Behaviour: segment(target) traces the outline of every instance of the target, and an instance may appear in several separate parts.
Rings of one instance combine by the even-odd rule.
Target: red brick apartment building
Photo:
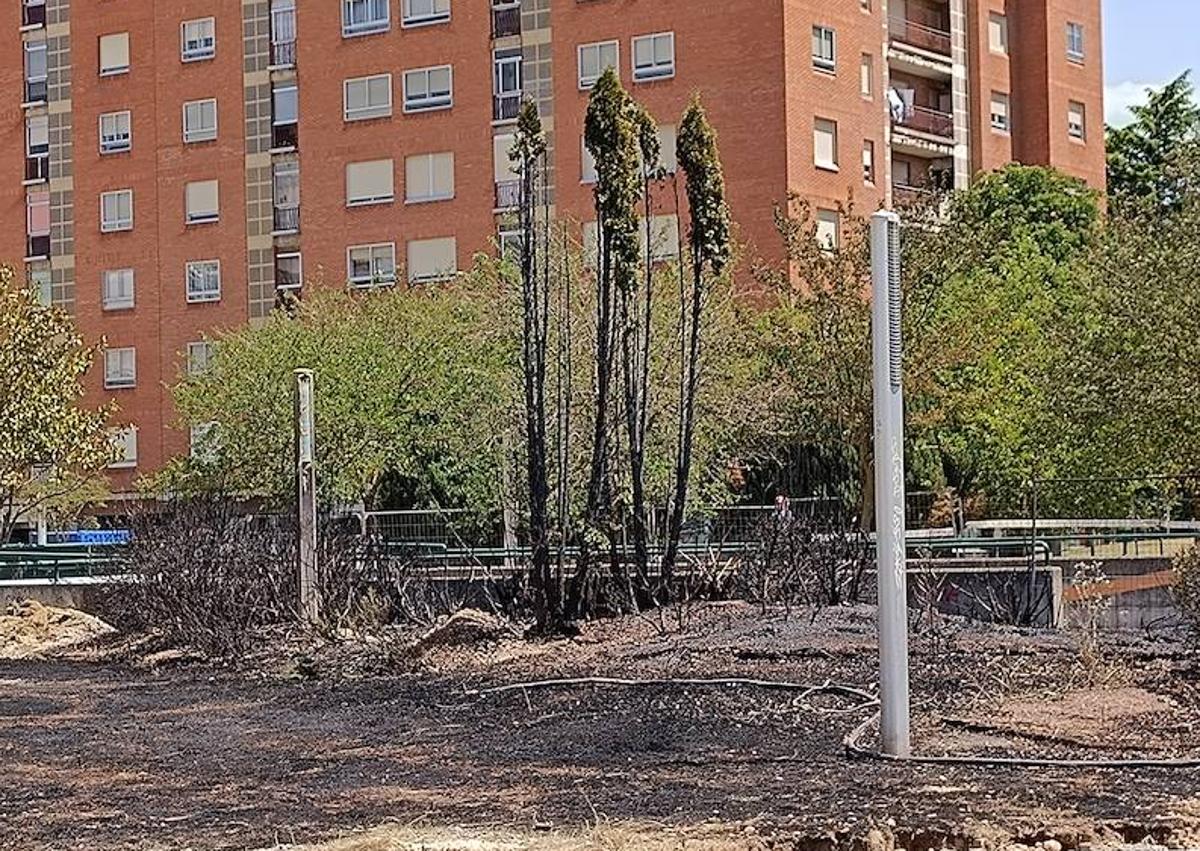
[[[836,203],[852,192],[863,211],[938,184],[964,186],[975,173],[1013,161],[1054,165],[1100,186],[1104,182],[1100,0],[308,0],[13,0],[0,32],[7,57],[0,90],[7,93],[0,161],[0,258],[20,264],[47,299],[71,311],[88,337],[106,336],[110,351],[89,377],[89,397],[118,399],[125,457],[113,472],[117,489],[189,448],[189,435],[173,429],[169,385],[183,370],[204,368],[206,330],[257,321],[273,307],[279,289],[442,277],[505,236],[515,192],[505,153],[520,101],[534,99],[550,132],[556,210],[585,222],[591,217],[589,170],[580,135],[588,87],[609,64],[659,121],[670,154],[674,125],[692,92],[700,91],[718,130],[738,234],[756,254],[777,252],[771,208],[795,189],[817,207],[823,239],[837,240]]]

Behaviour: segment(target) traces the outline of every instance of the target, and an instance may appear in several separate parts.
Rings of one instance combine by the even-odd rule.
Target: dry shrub
[[[797,605],[821,607],[858,603],[863,599],[863,579],[871,563],[871,551],[869,541],[853,518],[847,515],[798,515],[776,512],[760,524],[755,548],[748,553],[739,577],[739,590],[745,598],[762,606],[782,605],[788,613]]]
[[[1190,630],[1195,647],[1200,647],[1200,545],[1194,545],[1175,557],[1173,565],[1177,575],[1177,581],[1173,589],[1174,600]]]
[[[1111,605],[1111,598],[1105,593],[1109,584],[1109,580],[1100,562],[1078,563],[1075,569],[1073,584],[1080,597],[1071,604],[1066,617],[1066,629],[1076,642],[1079,662],[1083,670],[1087,685],[1093,686],[1105,679],[1106,665],[1101,642],[1104,616]]]

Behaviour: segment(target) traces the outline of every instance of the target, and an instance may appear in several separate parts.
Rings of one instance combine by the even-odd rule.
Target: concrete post
[[[298,369],[294,371],[295,381],[295,443],[297,486],[299,591],[300,595],[300,613],[303,621],[311,625],[317,621],[320,607],[318,581],[315,457],[314,404],[314,378],[312,370]]]
[[[872,316],[876,532],[880,666],[881,738],[883,753],[901,757],[910,755],[904,477],[904,431],[903,418],[899,216],[890,212],[876,212],[871,219],[871,248],[873,293]]]

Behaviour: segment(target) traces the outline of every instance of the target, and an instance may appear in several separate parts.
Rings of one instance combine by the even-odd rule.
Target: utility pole
[[[314,411],[314,376],[311,370],[297,368],[294,372],[295,380],[295,446],[297,485],[298,553],[300,612],[302,620],[309,624],[315,623],[319,616],[319,592],[317,580],[317,533]]]
[[[903,757],[910,756],[909,712],[907,591],[905,533],[905,482],[902,371],[900,219],[896,213],[880,211],[871,218],[871,251],[873,292],[872,313],[876,531],[880,665],[881,735],[882,752],[888,755]]]

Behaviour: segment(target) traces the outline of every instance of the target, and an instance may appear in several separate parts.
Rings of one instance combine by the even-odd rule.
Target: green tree
[[[158,484],[173,491],[214,487],[277,499],[287,498],[293,490],[293,369],[305,366],[316,373],[316,421],[319,488],[323,501],[384,503],[390,491],[402,493],[407,504],[419,507],[449,505],[492,511],[498,506],[506,444],[512,431],[513,387],[508,378],[515,353],[498,322],[495,294],[473,272],[444,287],[396,287],[361,293],[318,289],[296,305],[292,314],[276,311],[261,326],[231,330],[215,337],[215,354],[204,374],[184,377],[175,389],[176,405],[184,425],[215,423],[208,451],[170,466]]]
[[[31,521],[40,513],[67,514],[104,494],[103,470],[115,457],[108,424],[114,408],[112,404],[93,409],[81,406],[83,376],[102,350],[102,344],[86,345],[67,314],[56,308],[43,306],[31,288],[17,284],[12,267],[0,267],[0,544],[9,540],[17,521]]]
[[[1185,72],[1161,89],[1149,90],[1146,103],[1132,107],[1134,120],[1124,127],[1107,129],[1108,192],[1117,208],[1139,203],[1161,211],[1177,210],[1181,205],[1184,195],[1200,186],[1200,171],[1197,167],[1197,153],[1200,148],[1200,106],[1196,103],[1189,73]]]

